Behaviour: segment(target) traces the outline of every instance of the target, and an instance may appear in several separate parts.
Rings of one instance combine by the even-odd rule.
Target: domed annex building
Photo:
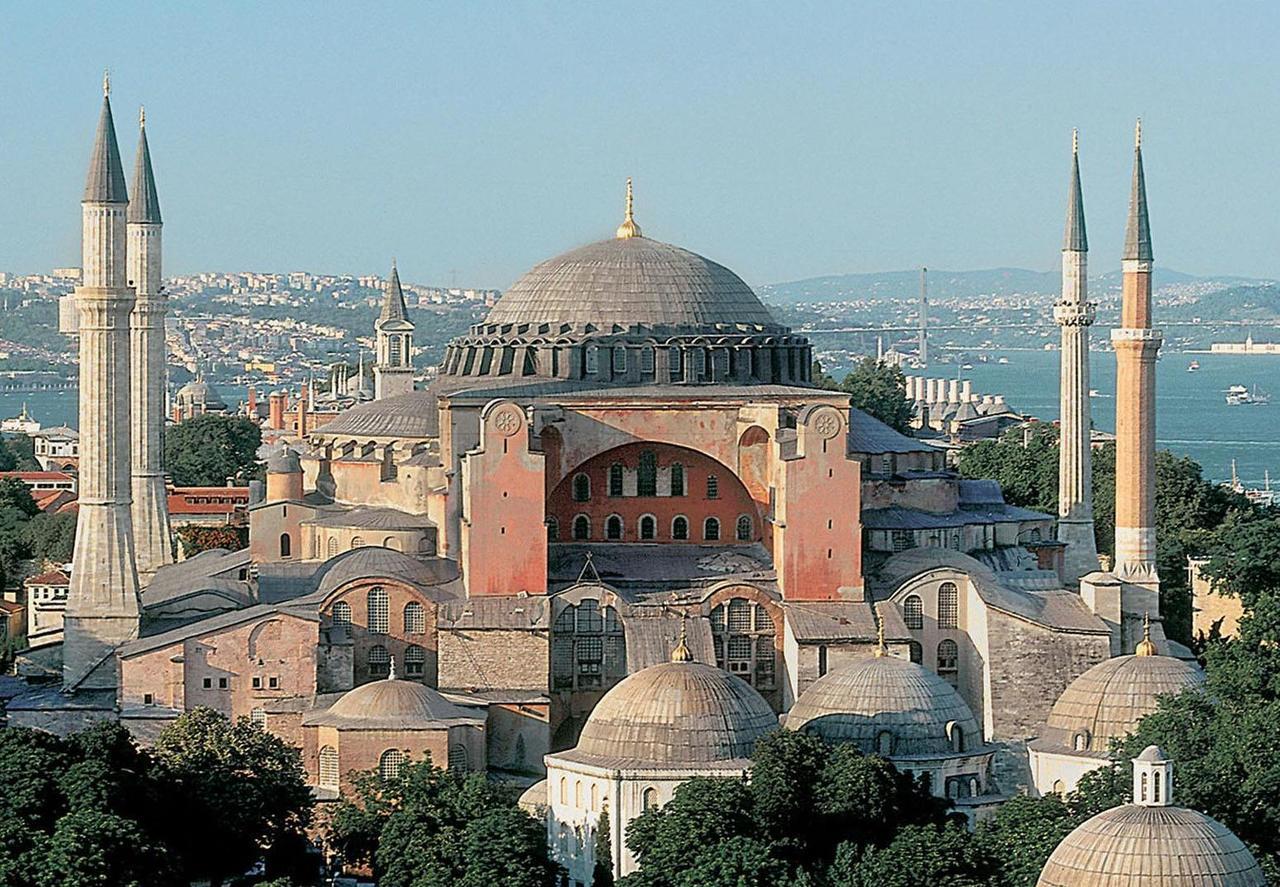
[[[591,884],[596,861],[596,834],[607,817],[613,855],[609,862],[617,878],[636,869],[635,859],[625,845],[629,822],[646,809],[666,803],[680,784],[694,776],[746,776],[756,740],[779,726],[776,713],[747,682],[716,667],[695,662],[682,637],[668,662],[652,665],[628,677],[606,693],[588,717],[575,748],[548,755],[545,787],[549,842],[554,859],[566,868],[571,883]]]
[[[1039,794],[1072,792],[1085,774],[1109,763],[1111,743],[1124,738],[1136,728],[1141,718],[1155,711],[1160,697],[1203,686],[1205,676],[1196,663],[1158,654],[1149,634],[1138,646],[1135,654],[1115,657],[1101,662],[1074,680],[1056,701],[1039,735],[1028,743],[1032,782]]]
[[[1076,828],[1055,848],[1039,877],[1036,887],[1200,887],[1265,887],[1267,880],[1253,855],[1229,829],[1203,813],[1173,805],[1174,788],[1173,765],[1157,746],[1149,746],[1133,762],[1133,803],[1102,811]]]

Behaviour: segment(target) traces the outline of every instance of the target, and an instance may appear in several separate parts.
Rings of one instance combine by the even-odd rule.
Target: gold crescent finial
[[[688,663],[693,661],[692,655],[687,645],[687,619],[682,615],[681,629],[678,641],[670,656],[673,663]]]
[[[1158,651],[1150,636],[1150,618],[1149,613],[1144,613],[1143,626],[1143,630],[1144,636],[1142,641],[1138,643],[1135,649],[1135,655],[1140,656],[1154,656],[1158,654]]]
[[[1141,117],[1138,116],[1135,127],[1135,149],[1141,149],[1142,133],[1142,122]]]
[[[140,128],[145,128],[145,107],[140,105],[139,118],[139,124]]]
[[[627,177],[625,213],[624,222],[617,228],[616,235],[617,239],[627,239],[641,236],[641,230],[634,220],[633,213],[633,200],[632,179]]]
[[[108,98],[110,93],[110,78],[109,69],[104,69],[103,82],[103,90],[104,98]]]
[[[1073,135],[1072,140],[1073,154],[1078,154],[1079,150],[1079,142],[1078,129],[1073,128]]]

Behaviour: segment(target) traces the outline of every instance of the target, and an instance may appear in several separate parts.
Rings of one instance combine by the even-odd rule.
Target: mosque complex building
[[[1087,245],[1078,158],[1074,151],[1058,319],[1063,335],[1062,507],[1057,517],[1006,504],[995,481],[963,479],[946,467],[943,453],[851,407],[848,394],[813,387],[808,338],[778,323],[748,285],[727,267],[641,232],[628,183],[625,216],[614,236],[539,263],[502,295],[487,317],[451,343],[433,383],[414,391],[413,322],[394,267],[377,324],[373,394],[309,427],[307,411],[267,456],[264,494],[249,508],[249,547],[171,562],[157,442],[164,420],[159,198],[144,130],[132,193],[127,193],[108,100],[105,96],[83,206],[84,283],[72,297],[80,350],[80,524],[62,642],[40,653],[62,679],[12,700],[8,722],[67,732],[96,717],[118,718],[143,740],[197,705],[250,719],[296,746],[319,799],[338,798],[353,772],[377,768],[388,777],[414,758],[527,786],[526,802],[546,812],[551,849],[576,884],[589,884],[599,817],[613,816],[615,873],[634,867],[621,839],[631,816],[666,799],[689,776],[744,773],[756,738],[782,724],[882,755],[918,775],[975,821],[1016,792],[1066,791],[1165,694],[1202,680],[1188,650],[1163,637],[1154,560],[1154,360],[1161,338],[1151,325],[1151,248],[1140,140],[1135,151],[1121,328],[1115,330],[1121,405],[1116,570],[1101,570],[1094,550],[1089,460]]]

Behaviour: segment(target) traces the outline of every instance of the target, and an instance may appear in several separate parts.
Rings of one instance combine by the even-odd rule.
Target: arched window
[[[352,537],[350,545],[352,550],[364,546],[365,542],[363,538],[359,536]]]
[[[394,780],[398,778],[404,761],[404,753],[397,749],[387,749],[381,756],[379,762],[379,776],[385,780]]]
[[[918,630],[923,628],[923,612],[922,599],[917,595],[912,594],[906,597],[903,602],[903,614],[904,622],[907,628]]]
[[[706,541],[718,541],[720,537],[720,524],[718,519],[714,517],[708,517],[704,522],[703,539]]]
[[[375,634],[386,634],[389,630],[389,599],[385,588],[376,585],[367,592],[367,613],[368,631]]]
[[[612,463],[609,468],[609,486],[608,495],[612,497],[620,497],[624,495],[623,491],[624,487],[623,482],[624,470],[621,463]]]
[[[615,514],[608,517],[606,521],[606,538],[610,540],[621,540],[623,537],[623,522],[621,517]]]
[[[281,533],[279,540],[279,549],[281,558],[287,558],[291,556],[291,536],[287,533]]]
[[[599,795],[598,784],[592,783],[590,790],[590,810],[594,812],[598,809],[599,799]]]
[[[554,517],[548,517],[546,522],[547,532],[547,542],[558,542],[559,530],[558,520]]]
[[[416,645],[410,645],[405,649],[404,659],[405,673],[407,677],[420,677],[425,673],[426,653],[423,647]]]
[[[683,516],[676,516],[672,522],[672,538],[675,540],[687,540],[689,537],[689,528],[687,518]]]
[[[657,495],[657,461],[656,454],[651,450],[640,451],[637,472],[637,496],[650,497]]]
[[[338,541],[336,536],[330,536],[327,541],[327,545],[326,549],[328,557],[336,556],[338,552]]]
[[[1065,783],[1061,780],[1055,780],[1052,785],[1051,789],[1052,793],[1061,796],[1065,794]]]
[[[584,473],[577,473],[573,479],[573,497],[575,501],[582,502],[590,501],[591,496],[591,485],[589,476]]]
[[[652,787],[646,787],[642,794],[642,807],[647,810],[656,808],[658,804],[657,789]]]
[[[711,610],[710,617],[716,661],[719,667],[746,680],[759,690],[774,689],[776,673],[775,625],[766,608],[743,598],[733,598]]]
[[[1161,773],[1158,769],[1153,772],[1153,788],[1152,801],[1158,804],[1161,803]]]
[[[1077,751],[1088,751],[1090,743],[1090,734],[1086,731],[1080,731],[1073,736],[1073,749]]]
[[[951,582],[945,582],[940,585],[938,592],[938,628],[957,628],[958,610],[958,590],[956,584]]]
[[[958,648],[956,642],[950,639],[945,639],[939,643],[937,650],[937,673],[941,676],[954,683],[958,673]]]
[[[320,559],[320,540],[318,536],[313,535],[312,555],[312,559]]]
[[[948,725],[950,733],[949,737],[950,739],[953,752],[961,753],[965,751],[965,746],[966,738],[963,728],[958,724],[953,723]]]
[[[582,808],[582,782],[579,780],[574,783],[574,806],[578,808]]]
[[[605,677],[618,678],[626,676],[626,654],[624,629],[615,608],[587,597],[576,605],[566,606],[557,616],[552,629],[552,688],[557,690],[596,689],[604,686]]]
[[[332,621],[335,626],[349,627],[351,623],[352,615],[350,604],[344,600],[340,600],[334,604],[332,611]]]
[[[584,515],[578,515],[574,518],[573,527],[573,536],[574,540],[583,541],[590,539],[590,520],[588,516]]]
[[[405,634],[424,634],[426,630],[426,620],[425,609],[421,603],[416,601],[410,601],[405,605],[403,613]]]
[[[923,664],[923,649],[920,643],[913,640],[908,643],[910,661],[917,664]]]
[[[1144,771],[1140,777],[1140,793],[1142,802],[1146,802],[1148,799],[1148,793],[1149,789],[1148,782],[1148,774]]]
[[[706,497],[709,499],[718,499],[718,477],[713,474],[707,476],[706,483]]]
[[[876,739],[876,753],[883,757],[889,757],[893,752],[893,734],[888,730],[878,732]]]
[[[598,372],[598,347],[593,344],[587,346],[585,354],[585,371],[589,374],[594,374]]]
[[[673,381],[681,379],[683,374],[682,359],[682,354],[681,349],[677,346],[671,346],[668,350],[669,376]]]
[[[373,677],[388,677],[390,668],[390,655],[387,649],[379,644],[369,648],[367,659],[369,673]]]
[[[469,756],[466,746],[460,743],[455,743],[449,747],[448,755],[447,768],[452,771],[459,772],[466,772],[470,771]]]
[[[655,372],[655,356],[653,346],[645,346],[641,349],[640,356],[640,372],[647,374],[651,374]]]
[[[686,493],[685,484],[685,473],[684,466],[680,463],[673,463],[670,468],[671,488],[671,496],[683,497]]]
[[[639,521],[639,534],[641,540],[652,540],[656,538],[656,518],[652,515],[643,515]]]
[[[625,373],[627,368],[627,350],[625,346],[613,346],[612,354],[613,373]]]
[[[319,784],[322,788],[337,789],[339,785],[339,758],[336,749],[331,746],[324,746],[319,753]]]
[[[738,541],[750,541],[752,534],[752,522],[750,517],[746,514],[738,516],[736,527],[736,537]]]

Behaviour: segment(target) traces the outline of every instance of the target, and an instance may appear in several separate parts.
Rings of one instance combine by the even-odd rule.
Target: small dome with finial
[[[1154,656],[1158,655],[1158,651],[1150,635],[1150,620],[1149,613],[1145,613],[1143,622],[1144,638],[1135,646],[1135,655],[1140,656]]]

